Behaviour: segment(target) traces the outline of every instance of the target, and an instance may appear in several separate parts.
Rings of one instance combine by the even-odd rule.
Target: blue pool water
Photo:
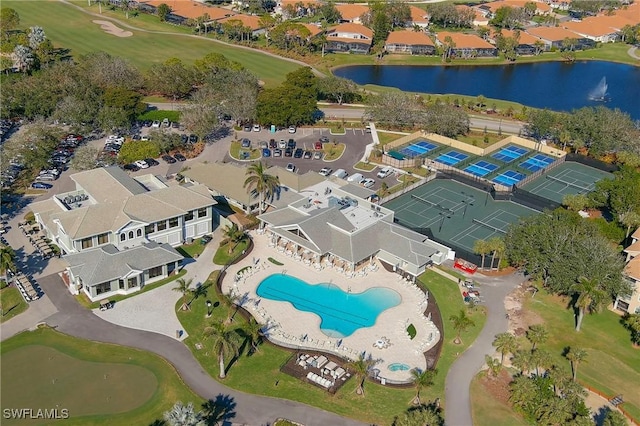
[[[448,165],[452,166],[468,158],[468,155],[455,151],[450,151],[446,153],[439,155],[435,160],[435,161]]]
[[[410,366],[406,365],[408,364],[398,363],[391,363],[393,364],[389,364],[387,368],[391,371],[406,371],[410,369]]]
[[[369,289],[361,293],[346,293],[332,283],[324,283],[312,285],[295,277],[284,274],[273,274],[262,281],[256,289],[257,295],[266,299],[289,302],[298,310],[315,313],[321,318],[320,330],[329,337],[347,337],[360,328],[373,326],[379,314],[387,309],[399,305],[402,297],[395,291],[388,288],[378,287]]]
[[[530,151],[526,149],[512,145],[501,149],[501,150],[491,156],[491,157],[506,163],[510,162],[521,157]]]

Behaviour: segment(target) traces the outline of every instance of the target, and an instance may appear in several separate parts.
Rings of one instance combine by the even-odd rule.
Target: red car
[[[318,142],[320,141],[316,142],[315,141],[314,148],[316,150],[323,150],[323,146],[322,142]]]

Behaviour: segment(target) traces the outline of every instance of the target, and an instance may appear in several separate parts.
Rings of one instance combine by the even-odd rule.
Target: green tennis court
[[[571,194],[585,194],[595,190],[595,183],[602,179],[613,178],[613,174],[574,162],[565,162],[522,187],[524,190],[556,202],[561,203],[564,196]]]
[[[399,224],[415,230],[423,230],[427,228],[434,237],[450,245],[455,250],[462,249],[472,253],[475,241],[481,239],[487,240],[493,237],[503,237],[509,225],[518,221],[520,217],[530,216],[539,212],[509,201],[494,201],[489,193],[479,190],[453,180],[445,179],[436,179],[386,203],[385,207],[392,209]]]

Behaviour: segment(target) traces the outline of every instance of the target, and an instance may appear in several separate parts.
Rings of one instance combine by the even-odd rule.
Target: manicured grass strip
[[[409,325],[407,328],[407,332],[409,335],[410,339],[414,339],[417,333],[415,326],[413,324],[409,324]]]
[[[220,265],[225,265],[231,263],[236,259],[243,254],[243,253],[247,248],[249,244],[249,240],[245,239],[237,244],[233,249],[231,253],[229,253],[229,244],[224,244],[219,247],[215,254],[213,258],[213,263]]]
[[[115,56],[123,57],[142,70],[147,70],[151,65],[163,62],[172,57],[179,58],[188,65],[209,53],[216,52],[242,64],[268,85],[276,85],[283,81],[286,74],[298,68],[299,65],[257,52],[225,45],[211,41],[178,34],[158,34],[126,29],[133,32],[133,36],[124,38],[107,34],[96,24],[91,21],[101,19],[83,12],[72,6],[56,1],[28,1],[3,1],[3,7],[15,9],[20,16],[20,27],[25,28],[36,25],[43,27],[47,36],[51,39],[55,47],[68,48],[74,57],[98,51],[103,51]],[[129,19],[128,24],[135,25],[135,19]]]
[[[284,265],[284,264],[276,260],[271,257],[269,257],[268,260],[275,265],[280,266]]]
[[[401,134],[382,132],[378,131],[377,134],[378,134],[378,138],[380,142],[380,145],[384,146],[385,145],[400,138],[406,136]]]
[[[15,287],[6,287],[0,291],[0,301],[2,308],[2,314],[0,318],[0,322],[4,322],[14,317],[27,310],[29,306],[20,293],[20,291]]]
[[[372,171],[373,170],[377,167],[377,164],[373,163],[358,162],[354,167],[355,169],[362,170],[368,172]]]
[[[249,148],[243,148],[240,141],[233,141],[230,146],[229,155],[233,158],[237,160],[254,160],[260,158],[261,154],[261,150],[253,146]],[[249,152],[249,158],[242,158],[242,154]]]
[[[79,416],[70,411],[70,418],[64,421],[64,425],[147,425],[162,417],[163,412],[169,410],[175,401],[192,402],[198,407],[202,400],[186,386],[170,364],[160,357],[151,353],[121,346],[98,343],[71,337],[48,328],[42,328],[35,331],[22,333],[3,342],[0,351],[1,355],[2,407],[30,407],[55,408],[57,403],[62,408],[89,411],[107,407],[111,413],[105,414]],[[24,356],[34,351],[38,355],[45,355],[45,359],[37,364],[27,362]],[[13,368],[23,370],[23,375],[34,374],[33,380],[17,377],[11,372]],[[137,408],[131,409],[123,398],[130,393],[136,401]],[[29,397],[20,401],[13,400],[24,393],[28,393]],[[65,402],[77,394],[83,395],[76,401]],[[135,396],[135,392],[142,392],[142,398]],[[23,355],[15,364],[16,355]],[[123,413],[117,413],[118,409],[129,410]],[[77,368],[72,368],[65,362],[70,362]],[[116,395],[119,391],[128,392],[123,395]],[[124,389],[125,385],[132,386],[129,390]],[[3,423],[11,424],[6,418]],[[87,407],[77,408],[83,404]]]
[[[342,156],[347,146],[343,143],[336,144],[332,143],[325,143],[323,146],[324,155],[323,159],[326,161],[330,161],[335,160]]]
[[[197,258],[203,252],[207,245],[201,243],[199,238],[197,240],[190,244],[184,244],[176,248],[176,249],[182,256],[190,258]]]
[[[534,298],[528,297],[525,301],[525,308],[534,312],[543,319],[549,334],[549,340],[543,345],[551,354],[555,363],[570,369],[569,362],[561,355],[566,347],[582,347],[587,353],[586,362],[581,362],[578,371],[578,381],[610,397],[623,394],[625,402],[622,406],[636,421],[640,421],[640,395],[637,391],[637,385],[640,381],[640,352],[633,348],[630,339],[629,332],[620,324],[621,317],[607,310],[598,314],[585,316],[580,333],[574,331],[574,314],[572,309],[567,309],[569,299],[549,295],[543,291],[539,291]]]
[[[269,344],[259,345],[259,351],[250,357],[246,355],[246,344],[241,355],[231,366],[224,381],[225,385],[245,392],[283,398],[301,402],[369,423],[382,424],[391,424],[395,416],[400,414],[409,408],[415,393],[414,388],[396,389],[369,382],[365,384],[365,398],[355,394],[356,382],[352,379],[333,396],[313,386],[280,372],[280,367],[291,357],[291,352]],[[421,282],[432,290],[432,295],[438,302],[444,319],[445,329],[443,355],[437,366],[439,372],[433,386],[422,391],[421,396],[424,400],[433,400],[438,397],[444,399],[444,383],[447,371],[458,353],[462,353],[476,338],[484,323],[485,316],[482,310],[478,309],[470,313],[477,325],[462,334],[463,345],[452,344],[454,333],[448,320],[449,316],[464,307],[456,283],[449,281],[433,272],[429,271],[421,276]],[[204,327],[214,321],[222,321],[229,315],[222,305],[215,307],[209,320],[204,319],[207,307],[204,303],[193,303],[190,311],[178,311],[177,315],[189,336],[185,341],[207,373],[216,378],[218,374],[218,365],[216,357],[211,352],[210,343],[202,337]],[[206,299],[215,303],[219,299],[211,287]],[[214,283],[219,272],[215,271],[205,285]],[[235,322],[239,325],[245,320],[239,315],[235,315]],[[196,344],[201,344],[203,349],[196,349]],[[178,302],[176,309],[180,307]]]

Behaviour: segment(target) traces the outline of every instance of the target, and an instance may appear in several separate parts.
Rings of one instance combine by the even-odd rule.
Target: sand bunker
[[[126,31],[118,27],[114,24],[112,22],[100,20],[93,20],[92,22],[101,26],[101,29],[107,33],[119,37],[129,37],[134,34],[130,31]]]

